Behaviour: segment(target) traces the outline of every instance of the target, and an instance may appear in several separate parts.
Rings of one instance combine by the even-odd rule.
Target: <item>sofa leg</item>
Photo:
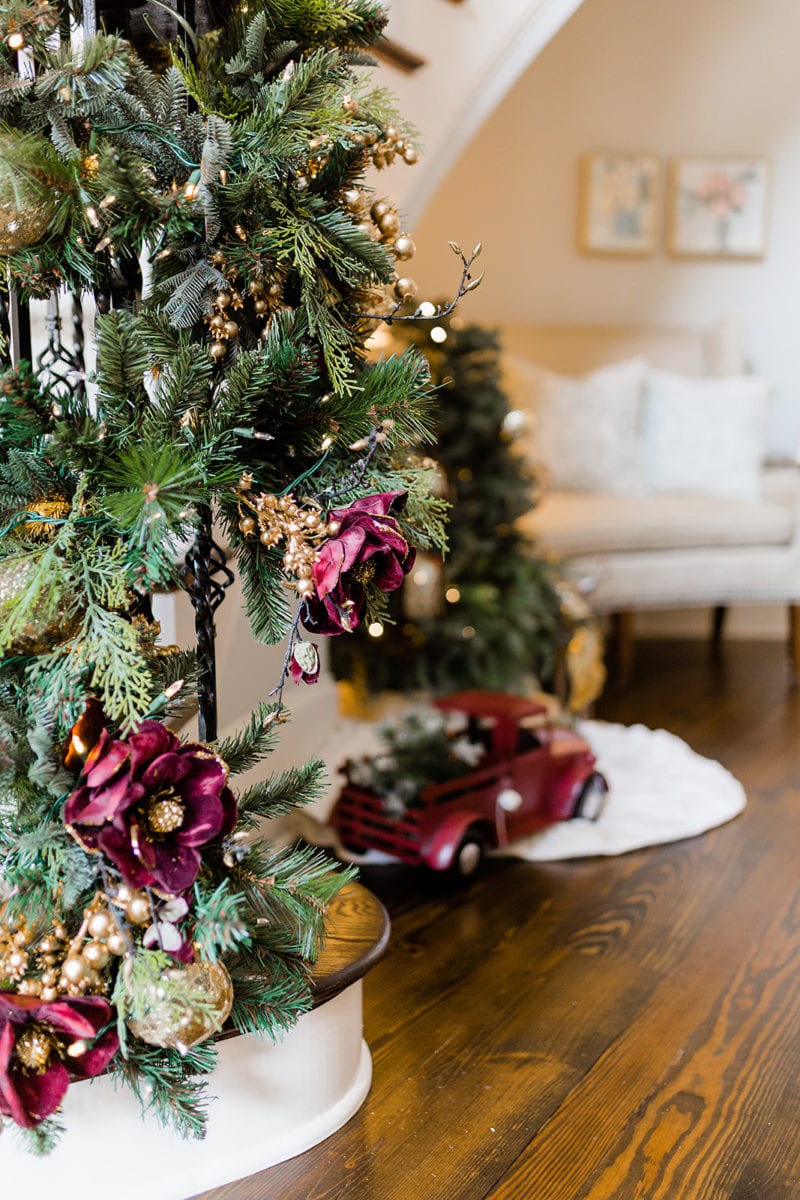
[[[789,659],[793,684],[800,684],[800,604],[790,604],[789,609]]]
[[[630,612],[619,612],[612,615],[612,639],[615,673],[615,678],[618,685],[623,688],[628,685],[632,677],[634,656],[634,614]]]
[[[712,611],[712,620],[711,645],[714,652],[718,652],[721,646],[724,630],[725,621],[727,613],[727,606],[723,605],[716,605]]]

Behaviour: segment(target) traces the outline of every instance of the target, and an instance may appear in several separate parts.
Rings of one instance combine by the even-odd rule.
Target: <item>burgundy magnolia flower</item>
[[[59,1108],[71,1081],[95,1076],[104,1069],[118,1049],[119,1041],[114,1029],[99,1033],[112,1019],[112,1008],[107,1000],[98,996],[63,998],[45,1003],[35,997],[0,991],[0,1113],[24,1127],[33,1128]]]
[[[162,894],[175,895],[187,889],[195,880],[201,863],[199,848],[233,829],[237,816],[235,798],[226,784],[228,770],[222,760],[201,744],[183,743],[159,722],[148,720],[126,738],[116,738],[104,730],[85,763],[79,785],[67,800],[64,817],[69,831],[87,850],[100,851],[117,866],[127,884],[134,887],[152,886]]]
[[[310,631],[323,635],[333,635],[352,630],[362,619],[365,608],[365,589],[370,582],[385,593],[398,589],[414,563],[416,551],[408,545],[392,512],[401,510],[406,501],[406,492],[377,493],[360,499],[348,508],[331,512],[330,519],[341,523],[338,532],[321,546],[313,571],[315,594],[307,599],[304,624]]]

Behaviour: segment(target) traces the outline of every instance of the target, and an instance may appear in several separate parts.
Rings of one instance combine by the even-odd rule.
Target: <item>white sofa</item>
[[[560,559],[565,573],[587,591],[595,612],[616,616],[619,672],[626,674],[631,667],[631,613],[645,609],[708,607],[714,611],[713,635],[720,638],[725,607],[739,603],[779,603],[789,606],[789,648],[794,675],[800,675],[800,473],[795,465],[767,464],[761,472],[761,497],[750,500],[682,493],[629,496],[596,491],[545,489],[537,506],[520,523],[541,550]],[[509,364],[518,356],[564,375],[576,376],[616,361],[642,355],[655,367],[689,376],[738,375],[745,370],[734,329],[726,325],[707,334],[688,330],[581,326],[525,326],[507,326],[501,333]],[[525,408],[526,398],[520,391],[519,374],[511,367],[505,378],[512,405]]]

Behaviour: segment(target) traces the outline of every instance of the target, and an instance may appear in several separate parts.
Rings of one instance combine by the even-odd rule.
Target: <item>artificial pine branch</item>
[[[279,734],[279,726],[282,716],[275,706],[267,701],[262,701],[252,713],[247,725],[242,731],[216,743],[214,749],[226,763],[232,775],[242,774],[252,768],[277,745]]]
[[[250,786],[238,798],[239,811],[245,822],[258,818],[265,820],[287,814],[295,809],[309,804],[320,797],[326,786],[325,765],[318,759],[277,775],[273,775]]]

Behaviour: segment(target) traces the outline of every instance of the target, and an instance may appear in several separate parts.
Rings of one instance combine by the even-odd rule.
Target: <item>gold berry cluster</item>
[[[396,207],[387,199],[379,199],[370,204],[366,195],[359,188],[354,187],[344,190],[342,201],[346,210],[359,218],[358,227],[368,236],[379,241],[391,251],[396,260],[404,262],[412,258],[416,250],[415,243],[408,233],[402,231],[401,221]],[[400,301],[412,299],[417,295],[417,285],[414,280],[396,272],[393,279],[394,296]]]
[[[137,631],[139,636],[141,649],[145,656],[149,658],[164,659],[181,653],[181,647],[174,644],[163,644],[158,642],[161,632],[161,623],[156,620],[149,621],[143,614],[137,614],[132,618],[131,623]]]
[[[397,156],[401,158],[408,164],[413,166],[418,160],[418,152],[411,142],[400,134],[398,130],[392,125],[386,125],[373,143],[368,143],[370,156],[375,167],[381,169],[392,164]]]
[[[418,152],[413,143],[392,125],[353,131],[349,136],[351,141],[362,146],[376,168],[381,169],[392,164],[398,156],[411,166],[418,161]],[[313,179],[328,165],[331,139],[321,135],[314,135],[308,141],[309,157],[295,175],[295,185],[301,190],[305,190]],[[357,118],[359,114],[359,104],[357,98],[348,93],[343,98],[342,107],[349,116]]]
[[[146,892],[122,886],[110,896],[99,890],[84,911],[82,922],[76,934],[71,939],[65,926],[61,921],[54,922],[49,932],[37,940],[21,921],[12,925],[0,924],[0,978],[15,984],[18,993],[50,1002],[62,995],[76,996],[101,993],[108,990],[109,978],[106,969],[114,958],[126,955],[132,947],[127,927],[150,924],[153,919],[152,907]]]
[[[283,283],[276,277],[270,284],[254,278],[248,283],[244,293],[235,284],[241,283],[236,268],[228,263],[224,252],[220,250],[211,255],[211,262],[225,275],[229,285],[222,288],[214,295],[212,313],[206,320],[212,340],[209,350],[212,359],[220,361],[226,357],[229,343],[238,337],[241,328],[235,314],[246,309],[245,317],[263,321],[265,330],[273,312],[283,305]],[[244,230],[239,230],[242,240],[247,239]]]
[[[11,923],[0,923],[0,981],[6,980],[16,984],[23,980],[31,968],[42,970],[52,965],[57,959],[50,957],[66,939],[67,931],[63,925],[55,926],[53,938],[43,938],[35,951],[32,946],[33,936],[24,921],[19,918]]]
[[[98,891],[84,912],[81,927],[71,941],[61,967],[59,990],[72,996],[105,991],[109,980],[102,974],[113,958],[124,956],[131,950],[130,936],[126,931],[127,926],[141,926],[150,924],[154,919],[152,906],[146,892],[123,885],[110,894]]]
[[[339,522],[326,522],[318,508],[299,504],[291,494],[282,496],[266,493],[252,494],[252,476],[245,474],[240,481],[237,495],[239,502],[239,530],[247,538],[258,535],[261,544],[270,549],[284,543],[283,570],[296,581],[290,585],[305,599],[314,592],[312,577],[320,543],[339,532]]]

